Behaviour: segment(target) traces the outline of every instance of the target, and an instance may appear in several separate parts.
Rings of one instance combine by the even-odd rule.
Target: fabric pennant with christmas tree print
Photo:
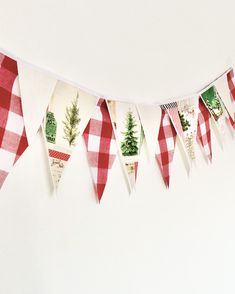
[[[165,185],[168,189],[170,182],[170,168],[173,161],[176,142],[176,138],[177,134],[172,122],[168,113],[165,109],[161,109],[161,118],[159,130],[157,139],[158,141],[156,155],[156,160],[159,165]]]
[[[184,134],[184,141],[189,157],[191,160],[195,160],[195,148],[197,131],[198,109],[198,97],[192,97],[187,99],[177,102],[179,115],[182,127]]]
[[[232,86],[233,82],[231,78],[232,76],[233,71],[231,70],[228,72],[227,72],[217,79],[213,84],[218,92],[223,104],[224,110],[225,110],[224,115],[226,119],[226,120],[233,129],[235,128],[234,119],[234,103],[232,93],[233,89]]]
[[[139,117],[139,115],[135,105],[133,104],[108,100],[108,105],[109,111],[114,128],[119,152],[121,161],[131,193],[135,187],[136,180],[137,176],[139,157],[140,152],[144,134]]]
[[[46,115],[44,119],[43,128],[44,137],[48,154],[49,163],[54,187],[56,190],[60,181],[60,180],[65,167],[76,145],[79,136],[81,136],[95,108],[97,99],[93,96],[86,93],[68,84],[61,81],[58,81],[56,85],[48,107]]]
[[[13,166],[28,146],[28,142],[26,137],[24,121],[23,117],[21,97],[18,78],[18,70],[16,61],[0,53],[0,187],[2,186],[8,174],[11,170]]]
[[[212,155],[211,138],[210,118],[210,116],[211,116],[207,108],[200,97],[199,98],[199,105],[198,122],[197,135],[197,139],[199,143],[202,147],[204,151],[206,156],[209,160],[211,163],[212,159]]]
[[[218,138],[222,146],[222,138],[224,134],[225,130],[225,126],[226,110],[223,102],[217,90],[215,85],[213,85],[210,87],[205,91],[201,94],[202,99],[210,113],[212,118],[215,123],[216,129],[219,137]]]
[[[189,174],[191,164],[190,159],[188,153],[186,149],[185,136],[181,122],[180,116],[179,114],[177,102],[171,102],[173,103],[169,103],[161,105],[161,108],[166,110],[166,111],[168,114],[175,129],[178,136],[179,142],[180,144],[178,145],[180,149],[183,161],[186,169]]]
[[[117,148],[114,133],[113,127],[108,110],[106,102],[103,98],[100,98],[98,102],[95,110],[88,124],[85,129],[83,134],[86,146],[88,159],[95,188],[96,193],[99,201],[101,200],[108,178],[109,173],[112,167],[117,154]]]

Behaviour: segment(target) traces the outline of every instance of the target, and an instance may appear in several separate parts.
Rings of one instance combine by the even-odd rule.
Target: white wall
[[[100,294],[143,294],[234,293],[235,256],[234,252],[235,242],[234,229],[235,225],[234,172],[235,159],[234,152],[234,141],[228,132],[223,152],[213,135],[213,165],[207,166],[198,149],[199,163],[188,179],[177,148],[172,173],[171,189],[167,191],[163,186],[159,172],[154,160],[148,162],[144,153],[141,162],[136,194],[129,197],[118,161],[116,161],[107,188],[100,206],[96,203],[82,139],[66,171],[56,199],[51,196],[49,174],[40,132],[32,145],[19,161],[0,192],[0,294],[63,294],[67,293]],[[33,1],[0,1],[0,46],[33,63],[51,70],[98,92],[110,94],[111,96],[149,102],[162,101],[170,97],[188,93],[199,88],[216,75],[224,70],[235,53],[234,19],[234,3],[230,1],[130,1]]]

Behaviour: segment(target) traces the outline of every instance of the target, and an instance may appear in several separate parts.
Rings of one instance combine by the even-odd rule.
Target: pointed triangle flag
[[[43,129],[44,139],[48,153],[48,157],[53,183],[55,189],[57,189],[60,180],[65,167],[77,143],[77,139],[83,132],[95,108],[97,98],[90,95],[64,82],[58,81],[55,88],[49,104],[47,112],[44,120]]]
[[[57,81],[57,80],[53,78],[48,76],[44,73],[34,67],[22,62],[18,62],[19,80],[23,111],[26,131],[27,136],[29,144],[30,145],[34,139],[36,134],[41,126],[42,122],[44,116],[55,86]]]
[[[88,161],[90,166],[96,193],[99,201],[101,200],[107,181],[109,173],[112,167],[117,154],[117,148],[112,124],[108,110],[106,102],[104,99],[100,98],[97,104],[97,106],[83,134],[87,151]]]
[[[227,85],[229,90],[230,102],[232,104],[231,107],[231,111],[229,113],[229,121],[232,127],[235,129],[235,89],[234,72],[232,68],[227,74],[226,76],[227,80]]]
[[[235,112],[235,87],[234,72],[232,68],[227,74],[227,81],[230,92],[230,98],[233,104],[233,112]]]
[[[211,85],[206,91],[204,91],[201,95],[202,100],[209,111],[213,120],[215,123],[216,129],[219,136],[218,138],[219,138],[221,145],[223,144],[221,136],[223,136],[225,131],[225,120],[227,111],[226,110],[223,102],[217,90],[215,85]]]
[[[191,98],[183,100],[177,102],[181,125],[184,133],[184,141],[189,157],[191,160],[195,160],[195,148],[197,131],[198,109],[198,97],[191,97]]]
[[[202,100],[200,96],[199,98],[199,107],[198,120],[197,139],[199,143],[202,147],[204,151],[206,156],[209,160],[211,163],[212,159],[212,155],[211,138],[210,119],[210,114],[208,110]]]
[[[147,149],[150,156],[150,158],[156,154],[156,139],[158,134],[159,126],[160,128],[161,116],[162,112],[160,107],[159,106],[141,105],[137,105],[137,107],[140,119],[143,129],[147,146]]]
[[[233,98],[231,94],[230,87],[233,83],[234,82],[230,79],[232,74],[232,70],[224,74],[215,81],[214,84],[213,84],[218,92],[222,102],[224,110],[225,110],[224,115],[224,116],[226,120],[233,129],[235,128],[234,115],[234,107]]]
[[[126,178],[130,191],[131,193],[135,187],[137,176],[139,156],[143,139],[143,133],[141,124],[138,112],[134,104],[127,103],[108,100],[108,106],[110,114],[111,119],[114,127],[116,140],[117,142],[120,158]]]
[[[0,187],[2,186],[8,174],[16,162],[23,153],[28,146],[28,142],[26,136],[23,116],[18,76],[18,70],[16,61],[0,53]]]
[[[161,105],[161,108],[165,109],[169,115],[169,116],[174,127],[178,136],[180,144],[179,146],[181,151],[181,153],[185,167],[188,173],[189,173],[190,169],[190,161],[188,153],[186,149],[185,138],[184,132],[182,126],[180,116],[178,111],[178,107],[177,102],[171,102],[173,103],[169,103]]]
[[[164,109],[162,109],[160,125],[158,136],[158,142],[156,154],[156,159],[159,165],[165,185],[168,189],[170,182],[170,168],[173,161],[176,142],[176,138],[177,134],[169,116],[168,112]]]

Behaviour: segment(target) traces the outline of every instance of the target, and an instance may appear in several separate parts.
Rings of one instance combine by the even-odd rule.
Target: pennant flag
[[[181,154],[187,171],[189,174],[190,168],[190,161],[186,147],[185,137],[181,122],[180,115],[179,115],[177,102],[174,102],[170,103],[161,105],[161,108],[165,109],[167,112],[175,129],[179,139],[181,152],[182,150]]]
[[[186,147],[186,149],[191,160],[195,160],[195,147],[197,131],[198,109],[198,97],[194,97],[187,99],[177,102],[179,115],[181,123],[182,128],[184,133],[184,140]]]
[[[101,200],[107,181],[109,172],[112,167],[117,154],[117,148],[113,128],[105,99],[100,98],[97,105],[96,109],[91,118],[83,134],[87,150],[88,161],[91,168],[91,171],[96,193],[99,201]]]
[[[224,74],[216,80],[213,84],[220,96],[224,110],[225,110],[224,113],[225,120],[233,127],[231,128],[235,128],[234,117],[234,110],[235,110],[232,96],[231,95],[230,86],[232,86],[233,82],[231,79],[232,71],[232,70]]]
[[[128,184],[131,192],[135,187],[135,185],[137,176],[139,156],[144,135],[143,131],[136,106],[133,104],[121,102],[112,101],[108,100],[108,106],[109,110],[111,119],[114,127],[117,143],[121,161]]]
[[[40,127],[48,105],[57,81],[56,79],[48,76],[44,73],[42,71],[38,70],[31,66],[22,62],[18,62],[19,81],[24,119],[27,137],[30,146],[33,141]]]
[[[159,165],[162,175],[164,181],[167,188],[169,187],[170,179],[170,170],[171,164],[173,160],[177,135],[174,127],[171,121],[170,117],[168,113],[165,109],[162,109],[162,111],[160,125],[158,136],[158,149],[156,155],[156,159]]]
[[[198,141],[201,145],[204,150],[205,154],[210,161],[212,161],[212,154],[211,139],[210,120],[210,114],[208,110],[202,100],[200,96],[199,99],[199,107],[198,120],[197,139]]]
[[[64,82],[58,81],[51,99],[44,121],[43,130],[46,146],[48,153],[48,157],[54,188],[57,188],[65,167],[76,145],[78,137],[82,134],[95,108],[96,102],[96,98]]]
[[[159,129],[161,120],[161,108],[157,106],[143,105],[137,105],[137,107],[139,115],[146,141],[147,147],[148,152],[150,156],[150,158],[155,157],[156,151],[156,138],[158,134]]]
[[[218,132],[221,143],[222,145],[222,141],[220,137],[222,135],[224,135],[225,127],[226,110],[225,109],[224,104],[215,86],[216,85],[211,86],[211,87],[201,94],[201,97],[206,106],[210,113],[215,123],[216,128]]]
[[[0,187],[2,186],[8,174],[16,162],[23,153],[28,146],[28,142],[26,137],[21,101],[21,97],[19,87],[18,75],[17,62],[14,60],[0,53]]]
[[[229,121],[232,127],[235,129],[235,91],[234,76],[234,72],[232,68],[227,74],[226,76],[227,78],[227,84],[229,89],[230,101],[232,105],[232,109],[229,116]]]
[[[235,88],[234,73],[233,69],[231,69],[227,74],[227,81],[230,92],[230,96],[231,100],[235,106]]]

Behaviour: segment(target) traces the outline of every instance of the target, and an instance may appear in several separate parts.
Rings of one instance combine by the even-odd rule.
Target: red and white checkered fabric
[[[227,74],[227,78],[228,86],[230,90],[230,95],[232,102],[234,102],[235,104],[235,88],[234,81],[235,83],[234,78],[234,72],[232,68]]]
[[[207,108],[200,97],[199,98],[199,107],[198,120],[197,139],[203,148],[205,152],[206,155],[211,162],[212,159],[212,154],[211,139],[210,120],[210,114]]]
[[[100,98],[98,102],[95,111],[92,116],[83,134],[87,150],[88,161],[90,165],[95,188],[99,201],[101,200],[107,181],[109,172],[112,166],[117,154],[117,148],[113,128],[105,99]]]
[[[172,123],[169,115],[166,110],[162,109],[161,121],[160,124],[158,136],[158,145],[159,149],[156,153],[156,159],[160,167],[163,179],[165,183],[166,187],[169,187],[170,177],[170,167],[173,160],[175,148],[177,134],[175,129]]]
[[[234,72],[232,68],[227,74],[227,81],[230,92],[231,102],[232,100],[234,112],[235,112],[235,89]],[[235,116],[234,114],[232,118],[230,114],[229,115],[229,121],[233,128],[235,129]]]
[[[17,62],[14,60],[0,53],[0,187],[1,187],[8,174],[16,162],[28,146],[25,130],[19,86],[18,75]]]

